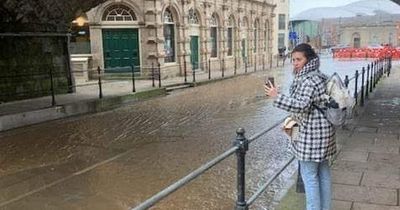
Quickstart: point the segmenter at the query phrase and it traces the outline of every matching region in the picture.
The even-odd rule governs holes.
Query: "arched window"
[[[169,8],[167,8],[164,13],[163,19],[164,27],[164,38],[165,42],[164,43],[165,58],[165,63],[175,62],[175,25],[174,21],[173,16]]]
[[[234,20],[232,16],[230,16],[228,22],[227,39],[228,55],[228,56],[232,56],[233,52],[233,34]]]
[[[264,51],[267,51],[268,45],[269,39],[268,41],[269,37],[268,35],[269,29],[269,25],[268,21],[266,21],[264,31],[264,40],[265,44],[264,42],[265,46]]]
[[[188,23],[191,24],[197,25],[199,24],[199,20],[198,16],[196,12],[192,7],[189,11],[188,18]]]
[[[257,51],[257,41],[258,37],[259,25],[258,18],[256,21],[255,19],[254,28],[254,53],[258,52]]]
[[[103,14],[102,20],[105,21],[136,21],[137,19],[135,14],[133,10],[128,7],[124,5],[113,5],[109,7],[108,7]]]
[[[212,44],[211,49],[211,57],[217,57],[217,52],[218,30],[218,23],[217,18],[215,13],[214,13],[211,18],[210,21],[210,26],[211,26],[210,30],[211,44]]]

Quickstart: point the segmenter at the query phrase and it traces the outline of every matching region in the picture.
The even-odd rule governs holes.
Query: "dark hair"
[[[304,53],[305,56],[307,60],[308,61],[312,60],[314,58],[318,57],[318,56],[315,52],[313,48],[308,44],[304,43],[298,45],[293,49],[292,54],[295,52],[300,52]]]

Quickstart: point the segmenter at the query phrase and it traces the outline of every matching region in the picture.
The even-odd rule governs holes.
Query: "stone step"
[[[177,85],[172,85],[166,86],[166,91],[169,92],[176,90],[187,88],[192,86],[189,84],[175,84]]]

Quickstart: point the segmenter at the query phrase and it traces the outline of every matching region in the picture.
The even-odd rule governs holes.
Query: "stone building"
[[[109,0],[92,9],[73,22],[73,31],[75,35],[72,41],[72,62],[74,67],[80,64],[82,69],[93,69],[99,67],[108,71],[126,71],[126,68],[118,68],[135,65],[135,71],[144,74],[148,74],[152,65],[160,64],[162,77],[183,75],[185,71],[190,74],[193,69],[202,71],[226,69],[241,68],[247,61],[249,66],[258,65],[256,66],[268,65],[272,57],[274,14],[275,5],[273,1],[257,0],[220,0],[216,1],[202,0],[171,0],[167,1],[151,0]]]
[[[274,33],[272,33],[273,37],[273,40],[276,42],[273,44],[272,53],[273,55],[277,55],[279,53],[279,49],[283,49],[284,48],[288,49],[289,47],[288,39],[289,33],[289,0],[275,0],[275,3],[277,6],[275,10],[276,17],[274,19]]]
[[[338,26],[338,39],[341,44],[347,44],[352,47],[356,48],[365,47],[371,47],[383,45],[388,45],[396,47],[400,46],[399,33],[398,29],[400,20],[400,15],[378,14],[380,15],[361,17],[347,18],[341,22]]]

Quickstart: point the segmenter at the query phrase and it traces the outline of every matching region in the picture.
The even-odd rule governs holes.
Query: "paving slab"
[[[363,172],[355,172],[339,170],[332,170],[332,182],[338,184],[354,185],[357,186],[360,184],[362,176],[363,176]]]
[[[364,175],[361,184],[363,186],[373,187],[377,187],[395,189],[400,189],[400,174],[392,174],[377,172],[371,172],[367,171]]]
[[[337,200],[348,201],[376,204],[391,205],[398,205],[398,199],[397,190],[393,189],[389,189],[373,187],[356,186],[348,185],[337,184],[333,184],[333,198]]]
[[[400,210],[400,206],[394,206],[378,205],[363,203],[359,203],[355,202],[353,206],[352,210]]]

